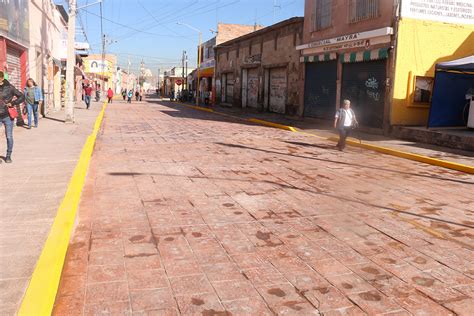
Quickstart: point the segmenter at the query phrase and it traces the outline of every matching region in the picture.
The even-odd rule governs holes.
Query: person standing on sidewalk
[[[108,102],[108,103],[112,103],[112,100],[114,95],[113,90],[109,87],[107,94]]]
[[[92,88],[88,83],[84,89],[85,96],[84,94],[84,100],[86,104],[86,109],[89,109],[91,100]]]
[[[8,108],[11,108],[24,102],[24,95],[6,80],[4,78],[4,73],[0,70],[0,126],[3,125],[5,126],[5,131],[7,146],[7,150],[5,160],[6,163],[12,163],[11,156],[13,148],[13,119],[10,118]],[[12,99],[16,96],[16,100]]]
[[[358,122],[356,116],[354,112],[351,108],[351,104],[350,100],[343,100],[343,106],[337,111],[335,116],[334,127],[338,130],[339,134],[339,140],[336,146],[340,151],[343,151],[346,145],[346,139],[350,134],[352,129],[358,126]]]
[[[31,129],[32,117],[34,117],[34,127],[37,128],[38,126],[38,107],[42,105],[44,99],[43,97],[42,90],[35,82],[32,78],[29,78],[26,83],[26,86],[24,90],[24,94],[27,108],[28,118],[28,129]]]
[[[127,100],[126,99],[127,94],[127,90],[126,89],[122,89],[121,93],[123,98],[123,101]]]
[[[127,98],[128,96],[127,102],[130,103],[131,103],[133,95],[133,91],[131,89],[128,91]]]

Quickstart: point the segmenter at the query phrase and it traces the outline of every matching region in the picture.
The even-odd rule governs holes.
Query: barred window
[[[323,29],[331,26],[331,11],[332,1],[330,0],[315,0],[315,5],[314,18],[313,16],[314,22],[314,29],[315,31]]]
[[[352,23],[358,22],[364,20],[370,19],[378,16],[379,12],[379,0],[349,0],[350,5],[349,10],[349,22]]]

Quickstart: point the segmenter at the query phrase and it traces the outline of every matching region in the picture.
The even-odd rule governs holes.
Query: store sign
[[[90,48],[90,47],[89,43],[83,42],[75,42],[74,45],[75,50],[89,50]]]
[[[87,59],[85,60],[84,61],[84,71],[87,73],[93,73],[100,74],[103,72],[105,76],[110,77],[112,76],[112,62],[105,60],[103,64],[102,61],[103,60]]]
[[[348,42],[314,48],[307,49],[303,50],[303,55],[311,55],[315,54],[322,53],[337,51],[346,49],[359,48],[363,48],[367,50],[373,46],[379,44],[389,43],[391,39],[389,34],[385,36],[383,36],[367,39],[365,39]]]
[[[356,41],[360,41],[360,40],[389,35],[393,34],[393,28],[389,27],[378,29],[365,32],[361,32],[349,34],[344,35],[328,39],[321,40],[307,44],[297,46],[296,49],[299,50],[319,47],[339,44]]]
[[[401,17],[423,20],[428,20],[460,24],[474,24],[474,0],[405,0],[401,4]]]
[[[176,81],[176,85],[181,86],[183,82],[181,81],[183,80],[179,79],[177,80]]]

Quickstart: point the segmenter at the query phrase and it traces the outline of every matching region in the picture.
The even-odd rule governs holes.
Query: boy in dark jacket
[[[7,163],[12,163],[11,157],[13,146],[13,121],[9,115],[8,108],[12,108],[24,102],[24,95],[6,80],[4,78],[4,73],[0,71],[0,126],[5,124],[5,132],[7,144],[7,149],[5,161]],[[13,100],[14,96],[17,99]]]

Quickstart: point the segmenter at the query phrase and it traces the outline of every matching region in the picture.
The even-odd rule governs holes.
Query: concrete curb
[[[101,111],[96,119],[92,133],[88,137],[84,145],[79,159],[69,183],[66,193],[58,209],[57,214],[53,223],[49,234],[33,273],[27,290],[17,315],[51,315],[54,305],[59,285],[71,234],[73,228],[78,207],[90,160],[98,133],[103,119],[106,106],[107,106],[105,101]]]
[[[348,139],[347,144],[351,146],[362,148],[389,155],[437,166],[470,174],[474,174],[474,166],[466,165],[430,157],[412,153],[375,145],[359,142]],[[327,140],[337,142],[339,138],[333,137],[323,137],[310,133],[301,131],[294,127],[258,119],[252,118],[246,119],[235,117],[247,121],[267,126],[281,129]],[[212,109],[203,108],[195,106],[190,106],[183,103],[178,103],[193,108],[217,114],[227,116],[234,117],[234,116],[212,110]]]

